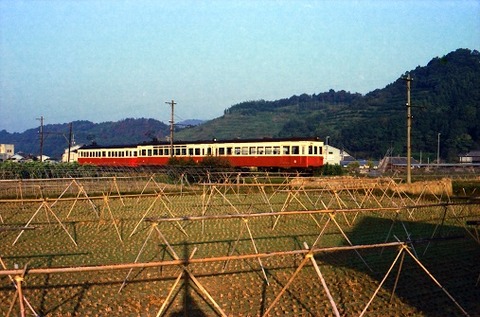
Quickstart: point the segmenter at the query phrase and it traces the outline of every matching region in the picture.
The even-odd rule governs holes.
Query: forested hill
[[[331,144],[344,149],[355,155],[367,158],[381,158],[391,146],[395,155],[406,155],[406,82],[402,79],[408,72],[413,79],[411,83],[412,125],[412,154],[418,158],[421,152],[424,160],[436,158],[438,132],[441,140],[441,156],[455,162],[458,154],[480,148],[480,52],[467,49],[459,49],[442,57],[436,57],[426,65],[399,75],[398,79],[384,88],[373,91],[364,96],[343,91],[332,91],[311,95],[305,94],[275,101],[260,100],[244,102],[226,109],[223,116],[194,128],[182,130],[177,134],[177,138],[190,139],[268,137],[301,136],[318,136],[325,139],[328,135]]]

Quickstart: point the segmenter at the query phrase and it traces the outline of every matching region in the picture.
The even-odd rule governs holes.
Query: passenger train
[[[324,143],[318,138],[277,138],[220,140],[183,142],[175,141],[173,145],[168,142],[151,142],[132,145],[112,146],[87,145],[78,149],[78,164],[89,164],[101,166],[158,166],[167,165],[171,157],[178,159],[191,159],[198,164],[206,157],[212,156],[226,159],[232,167],[259,168],[302,169],[321,167],[324,163],[323,150]]]

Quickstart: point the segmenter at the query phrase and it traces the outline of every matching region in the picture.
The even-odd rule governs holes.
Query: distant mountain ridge
[[[72,128],[75,144],[86,144],[94,142],[107,145],[136,143],[157,138],[161,138],[168,134],[169,126],[155,119],[147,119],[143,118],[137,119],[128,118],[117,122],[111,122],[95,123],[88,121],[76,121],[72,122]],[[70,126],[69,122],[62,124],[48,124],[44,126],[44,142],[43,153],[54,158],[60,158],[65,148],[68,148]],[[38,154],[40,151],[40,143],[39,128],[34,128],[21,133],[16,133],[10,134],[4,130],[0,131],[0,143],[11,143],[15,145],[15,152],[33,153]]]
[[[274,101],[259,100],[243,102],[232,106],[224,111],[224,115],[196,126],[190,122],[176,125],[175,140],[188,140],[275,137],[318,136],[323,139],[329,138],[330,144],[346,150],[351,154],[365,158],[380,158],[391,147],[395,155],[406,155],[406,82],[402,79],[407,73],[381,89],[377,89],[365,95],[343,91],[330,91],[312,95],[304,94]],[[480,54],[477,50],[459,49],[442,57],[433,58],[426,66],[420,66],[408,72],[413,79],[411,87],[411,99],[413,119],[412,132],[412,152],[415,157],[423,156],[424,161],[435,158],[439,139],[441,158],[455,161],[458,154],[474,149],[480,149]],[[137,143],[154,139],[163,139],[169,135],[170,126],[156,120],[142,118],[138,119],[126,119],[116,122],[93,123],[88,121],[74,121],[73,126],[76,143],[89,143],[93,141],[104,145]],[[69,124],[45,125],[46,136],[43,153],[58,158],[66,147],[69,128]],[[29,153],[39,153],[38,127],[21,133],[10,133],[0,130],[0,143],[14,143],[17,151]]]
[[[159,139],[165,139],[170,134],[170,126],[154,119],[138,118],[139,119],[129,118],[114,122],[109,122],[95,123],[84,120],[75,121],[71,123],[72,127],[73,141],[77,144],[89,144],[93,142],[105,145],[115,145],[132,144]],[[63,153],[64,149],[68,147],[68,142],[70,135],[70,123],[64,123],[62,124],[50,124],[44,125],[44,143],[43,154],[59,159]],[[5,130],[0,130],[0,143],[15,144],[15,152],[22,152],[28,154],[39,154],[40,150],[40,142],[39,127],[25,130],[23,133],[10,133]],[[203,120],[193,119],[189,119],[176,123],[179,128],[192,127],[200,124],[204,122]]]

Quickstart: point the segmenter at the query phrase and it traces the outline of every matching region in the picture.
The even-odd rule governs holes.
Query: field
[[[415,195],[409,194],[392,179],[325,179],[314,182],[308,179],[225,175],[194,182],[183,176],[174,181],[163,175],[154,174],[131,177],[107,177],[0,182],[0,254],[4,267],[0,274],[0,316],[55,316],[377,316],[480,316],[480,241],[475,226],[466,222],[480,220],[479,201],[474,199],[456,199],[446,190],[433,192],[427,187]]]

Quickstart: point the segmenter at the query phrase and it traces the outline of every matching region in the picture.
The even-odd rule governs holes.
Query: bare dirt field
[[[25,316],[327,316],[480,316],[480,241],[473,221],[480,220],[479,200],[454,200],[450,193],[422,191],[417,195],[408,194],[391,180],[363,181],[354,179],[318,183],[314,186],[304,186],[305,182],[273,182],[269,179],[251,179],[243,182],[201,183],[165,183],[153,176],[139,179],[104,178],[46,181],[27,186],[14,181],[0,186],[4,198],[0,200],[0,257],[4,268],[0,272],[0,316],[20,316],[23,308]],[[14,285],[17,278],[24,301]]]

